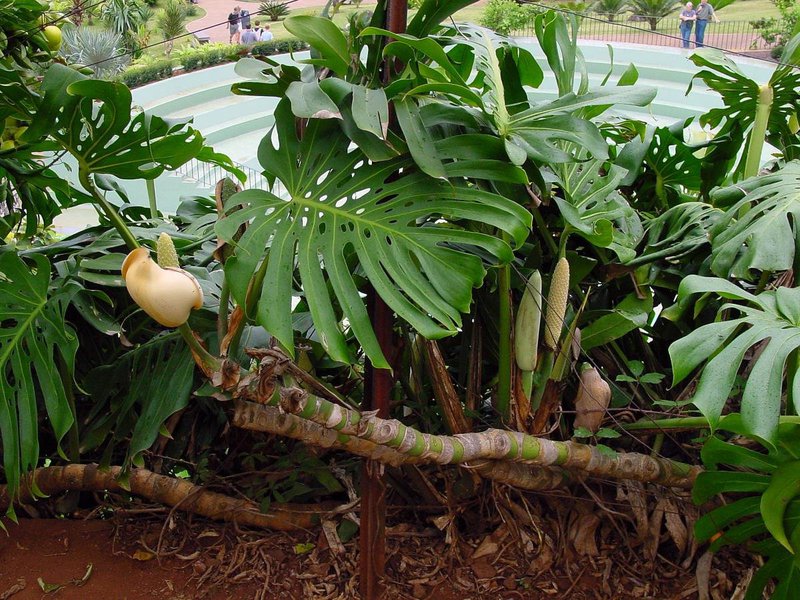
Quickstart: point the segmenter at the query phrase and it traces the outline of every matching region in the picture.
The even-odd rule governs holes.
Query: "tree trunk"
[[[342,450],[392,466],[398,467],[403,464],[420,464],[435,462],[426,456],[412,456],[387,447],[357,437],[346,435],[308,420],[283,412],[279,408],[241,401],[236,401],[232,418],[232,425],[244,429],[269,433],[290,437],[311,445]],[[501,483],[528,490],[547,490],[559,488],[571,481],[570,475],[564,469],[525,465],[517,463],[484,460],[464,465],[483,477]]]
[[[49,496],[69,490],[90,491],[126,491],[143,498],[216,520],[229,521],[242,525],[287,531],[310,528],[318,522],[320,514],[330,507],[317,506],[285,508],[272,506],[269,513],[262,513],[257,505],[251,501],[231,498],[222,494],[209,491],[188,481],[156,474],[146,469],[132,468],[124,485],[120,482],[121,467],[115,466],[102,470],[95,464],[73,464],[61,467],[49,467],[36,469],[22,480],[14,504],[30,504],[42,495]],[[11,502],[6,486],[0,486],[0,511],[5,511]]]
[[[636,480],[686,489],[690,489],[701,468],[667,459],[635,453],[616,453],[612,456],[586,444],[546,440],[518,432],[490,429],[483,432],[443,436],[426,434],[407,426],[396,420],[381,419],[371,415],[362,415],[352,410],[313,396],[297,388],[281,389],[281,405],[286,411],[343,434],[353,436],[392,448],[403,454],[420,457],[439,464],[461,464],[487,459],[525,463],[548,467],[557,466],[570,470],[580,471],[595,477]]]

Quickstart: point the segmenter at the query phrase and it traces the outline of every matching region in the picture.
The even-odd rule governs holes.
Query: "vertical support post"
[[[385,540],[386,486],[383,474],[383,464],[368,459],[363,462],[361,483],[360,552],[359,566],[361,595],[364,600],[378,600],[383,597],[385,589],[382,581],[385,571]],[[392,376],[390,371],[383,369],[376,369],[369,362],[367,365],[362,410],[376,410],[379,417],[389,418],[389,403],[392,386]],[[392,312],[382,299],[371,288],[368,298],[368,308],[379,343],[384,354],[388,356],[392,343]]]
[[[384,597],[385,548],[386,486],[381,465],[375,461],[365,460],[362,469],[360,535],[360,562],[359,566],[361,595],[364,600],[379,600]],[[376,410],[379,417],[389,418],[389,405],[392,386],[392,376],[389,370],[375,369],[368,361],[366,371],[363,410]],[[384,355],[389,359],[392,342],[392,311],[372,288],[368,295],[368,309],[377,338]],[[405,32],[407,20],[407,0],[384,0],[387,4],[386,29],[395,33]],[[384,64],[383,80],[387,84],[391,76],[392,65],[388,60]]]

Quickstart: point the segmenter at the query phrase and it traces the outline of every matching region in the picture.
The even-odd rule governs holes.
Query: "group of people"
[[[262,28],[258,20],[251,22],[251,17],[249,11],[236,6],[233,11],[228,16],[228,26],[230,37],[229,42],[239,44],[250,45],[260,42],[272,41],[273,37],[269,24],[265,24]]]
[[[699,48],[704,46],[704,40],[705,30],[709,20],[713,20],[716,24],[719,22],[712,5],[708,3],[708,0],[702,0],[696,10],[692,2],[687,2],[684,9],[679,15],[680,23],[680,29],[683,47],[690,48],[690,38],[693,26],[695,30],[695,46]]]

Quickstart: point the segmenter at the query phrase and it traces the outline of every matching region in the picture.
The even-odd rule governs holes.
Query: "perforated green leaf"
[[[715,191],[712,195],[712,202],[717,203],[725,199],[727,210],[711,231],[712,253],[711,267],[714,273],[722,277],[732,276],[749,278],[753,269],[764,271],[780,271],[792,268],[796,250],[795,242],[800,214],[800,161],[792,161],[776,173],[752,178],[733,186]]]
[[[727,303],[719,309],[741,313],[741,318],[714,322],[703,326],[670,345],[669,352],[673,366],[673,383],[679,383],[697,367],[705,362],[694,397],[692,401],[715,427],[724,407],[729,398],[746,352],[757,343],[768,340],[753,363],[745,385],[741,403],[742,422],[747,433],[774,443],[778,426],[784,386],[784,368],[790,353],[800,347],[800,327],[797,320],[800,303],[800,288],[780,288],[776,291],[767,291],[755,296],[722,279],[692,275],[683,280],[679,289],[679,302],[684,303],[689,296],[699,293],[714,292],[724,297],[735,298],[750,304]]]
[[[77,158],[80,166],[88,172],[110,174],[124,179],[155,178],[167,168],[174,169],[197,155],[203,147],[203,139],[199,132],[186,126],[187,120],[168,120],[142,112],[131,116],[131,93],[124,84],[89,79],[72,69],[55,63],[47,72],[41,85],[44,98],[36,120],[32,124],[27,134],[33,136],[49,133]]]
[[[274,177],[286,188],[286,198],[262,190],[248,190],[232,197],[228,208],[243,207],[232,211],[216,226],[221,238],[232,241],[241,223],[249,222],[249,228],[237,243],[235,254],[225,264],[233,295],[242,303],[254,274],[262,267],[265,273],[257,310],[258,321],[287,347],[292,349],[291,302],[294,270],[299,269],[302,289],[324,347],[336,360],[351,361],[343,333],[343,317],[375,364],[386,365],[368,319],[362,292],[353,272],[360,270],[391,308],[426,337],[434,338],[455,333],[460,324],[460,313],[469,310],[473,287],[480,285],[486,270],[475,249],[500,261],[511,260],[511,248],[496,236],[478,231],[477,223],[507,232],[517,246],[526,238],[531,222],[530,214],[512,200],[454,182],[434,179],[417,170],[408,156],[372,164],[333,121],[312,120],[299,141],[288,103],[284,100],[277,109],[275,128],[259,148],[259,159],[269,177]]]
[[[39,401],[43,402],[56,439],[59,443],[74,421],[58,367],[59,360],[65,365],[67,373],[71,376],[78,344],[75,332],[63,319],[70,300],[81,288],[73,282],[60,284],[51,290],[51,267],[45,256],[34,255],[29,263],[24,262],[13,250],[0,253],[0,317],[2,324],[0,331],[0,432],[2,436],[3,462],[6,480],[12,494],[19,484],[20,474],[38,466]]]

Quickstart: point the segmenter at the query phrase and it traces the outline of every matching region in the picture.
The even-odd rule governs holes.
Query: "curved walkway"
[[[199,0],[197,5],[207,12],[204,16],[187,24],[186,29],[192,33],[202,30],[199,35],[208,36],[212,42],[218,42],[229,43],[229,36],[227,26],[227,18],[235,6],[239,6],[253,13],[259,10],[260,2],[256,2],[244,0]],[[321,9],[325,5],[325,0],[296,0],[289,5],[290,9],[319,7]]]

